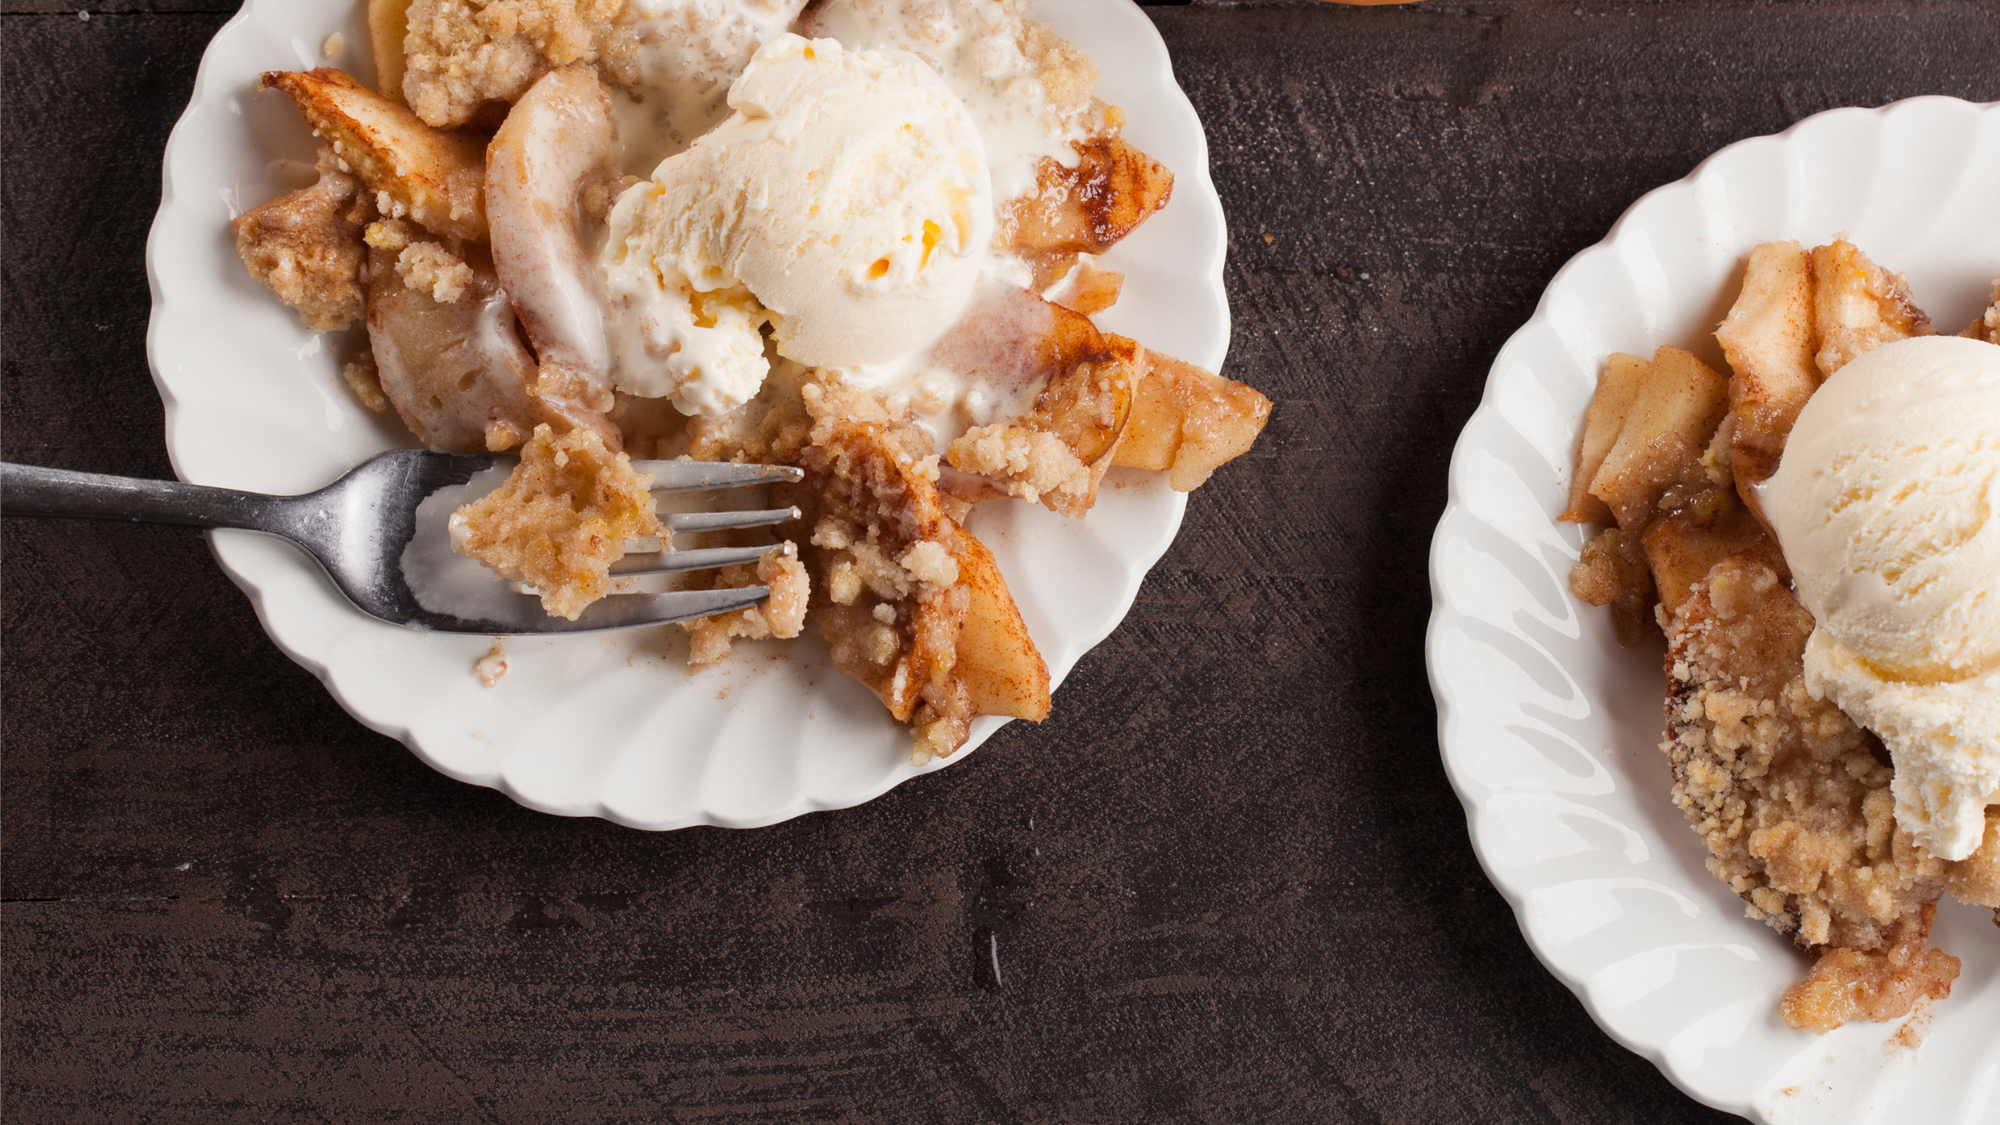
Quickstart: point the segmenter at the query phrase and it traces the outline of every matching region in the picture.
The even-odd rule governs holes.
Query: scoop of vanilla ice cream
[[[1093,63],[1042,25],[1026,19],[1027,0],[823,0],[802,17],[801,30],[834,38],[851,48],[897,48],[913,51],[931,63],[958,94],[981,129],[997,200],[1012,200],[1035,190],[1041,161],[1049,158],[1073,169],[1081,157],[1072,144],[1091,134],[1097,121],[1091,92],[1098,74]]]
[[[813,367],[886,363],[928,346],[958,318],[971,296],[995,226],[990,181],[978,130],[952,90],[919,57],[904,51],[847,51],[836,41],[786,34],[763,46],[729,92],[730,117],[619,198],[602,255],[615,382],[630,394],[669,397],[689,412],[717,414],[753,396],[768,369],[758,326],[768,320],[778,354]]]
[[[1805,656],[1806,685],[1882,738],[1895,758],[1896,820],[1937,857],[1960,860],[1979,845],[1987,803],[2000,802],[2000,346],[1954,337],[1921,337],[1884,345],[1843,366],[1814,393],[1793,426],[1777,473],[1761,487],[1760,499],[1791,568],[1801,600],[1816,622]]]

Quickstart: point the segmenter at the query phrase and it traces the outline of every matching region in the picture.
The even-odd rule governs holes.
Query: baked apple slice
[[[487,150],[485,185],[494,266],[541,364],[535,393],[568,412],[605,412],[614,405],[602,304],[592,279],[593,265],[582,231],[581,194],[585,186],[609,179],[612,133],[609,97],[589,66],[572,66],[544,74],[513,107]]]
[[[1171,488],[1189,492],[1203,484],[1216,468],[1248,450],[1262,431],[1271,410],[1271,401],[1254,389],[1181,360],[1142,348],[1131,416],[1113,458],[1116,465],[1167,472]]]
[[[512,307],[481,245],[461,244],[455,253],[438,243],[396,243],[393,230],[370,228],[377,245],[371,251],[367,326],[383,392],[418,439],[431,449],[452,452],[498,452],[514,447],[544,423],[562,431],[578,428],[595,429],[613,451],[621,447],[618,432],[600,413],[569,409],[562,403],[532,394],[537,375],[536,361],[519,336]],[[442,263],[446,257],[457,261],[463,274]]]
[[[932,368],[959,376],[973,392],[969,397],[987,406],[972,413],[972,426],[946,446],[943,488],[968,503],[1012,495],[1076,518],[1092,507],[1099,482],[1109,468],[1131,411],[1140,350],[1132,341],[1099,331],[1087,317],[1018,288],[989,280],[983,284],[958,325],[937,344],[928,360]]]
[[[484,199],[485,157],[483,140],[476,135],[439,130],[423,123],[406,106],[368,88],[338,69],[321,68],[305,72],[270,72],[262,75],[262,86],[284,90],[297,103],[307,120],[360,179],[382,196],[377,205],[390,218],[410,218],[435,234],[470,241],[483,241],[487,236]]]
[[[1815,362],[1822,377],[1829,376],[1857,356],[1883,344],[1910,337],[1936,334],[1928,316],[1915,305],[1903,276],[1885,271],[1847,240],[1841,239],[1813,249],[1810,256],[1814,306]]]

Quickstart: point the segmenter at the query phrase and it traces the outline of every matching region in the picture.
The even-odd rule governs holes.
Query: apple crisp
[[[1904,283],[1843,239],[1808,251],[1793,243],[1766,243],[1752,252],[1740,294],[1717,333],[1732,372],[1727,380],[1681,349],[1664,347],[1651,359],[1612,355],[1587,413],[1565,520],[1611,524],[1590,540],[1571,576],[1572,591],[1587,603],[1611,607],[1620,642],[1631,646],[1662,630],[1667,643],[1666,754],[1672,766],[1672,798],[1705,844],[1708,870],[1745,899],[1745,912],[1817,956],[1809,976],[1785,992],[1780,1014],[1793,1026],[1824,1032],[1850,1019],[1890,1019],[1907,1013],[1921,998],[1944,999],[1959,971],[1959,959],[1925,945],[1937,901],[1945,894],[2000,910],[2000,808],[1992,809],[1983,847],[1965,860],[1947,863],[1926,851],[1896,819],[1892,763],[1879,738],[1807,687],[1803,658],[1816,622],[1795,595],[1784,555],[1762,518],[1754,485],[1775,472],[1793,422],[1820,382],[1859,355],[1887,342],[1933,332]]]
[[[317,328],[366,319],[370,354],[347,364],[346,383],[369,409],[389,408],[430,449],[519,454],[508,483],[454,517],[455,545],[571,620],[610,589],[608,569],[631,542],[660,534],[646,482],[627,456],[779,463],[805,472],[771,497],[805,513],[790,527],[710,533],[698,545],[766,548],[760,561],[689,579],[715,588],[768,587],[760,606],[683,624],[694,666],[725,660],[734,641],[795,638],[811,620],[840,671],[865,685],[911,733],[914,762],[950,755],[980,715],[1042,719],[1050,712],[1049,673],[991,553],[964,526],[977,504],[1020,500],[1083,519],[1113,465],[1159,472],[1187,492],[1257,440],[1271,403],[1253,389],[1098,329],[1090,318],[1118,301],[1123,278],[1096,260],[1171,200],[1173,173],[1122,137],[1123,113],[1097,99],[1090,57],[1026,15],[1030,0],[818,0],[652,0],[370,0],[369,24],[382,90],[330,69],[265,74],[262,85],[289,95],[326,145],[319,184],[247,214],[237,227],[245,264]],[[745,154],[767,139],[754,122],[813,121],[808,137],[853,128],[863,156],[836,145],[828,178],[866,171],[823,198],[809,176]],[[836,262],[810,277],[789,265],[753,285],[745,256],[766,237]],[[813,346],[855,349],[847,356],[806,355],[799,336],[822,304],[839,311]],[[881,234],[930,202],[942,200],[939,219]],[[862,272],[841,272],[842,245],[863,246]],[[924,270],[971,262],[929,291]],[[821,201],[843,226],[808,230]],[[935,299],[936,316],[895,310]]]

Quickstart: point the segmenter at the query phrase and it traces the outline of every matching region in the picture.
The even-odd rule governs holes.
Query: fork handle
[[[123,520],[209,528],[271,529],[282,498],[181,482],[122,477],[0,462],[0,516],[43,516]]]

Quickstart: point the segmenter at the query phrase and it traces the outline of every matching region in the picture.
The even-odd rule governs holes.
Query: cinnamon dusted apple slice
[[[1588,492],[1605,503],[1626,535],[1640,536],[1661,510],[1661,500],[1670,489],[1699,489],[1709,481],[1703,458],[1713,435],[1728,409],[1728,382],[1691,353],[1671,346],[1662,346],[1637,380],[1616,436],[1593,473]],[[1615,384],[1608,390],[1615,395],[1620,389]]]
[[[1253,388],[1157,352],[1141,348],[1138,380],[1130,419],[1113,460],[1117,465],[1168,472],[1170,487],[1185,492],[1200,486],[1218,466],[1249,450],[1266,423],[1272,403]]]
[[[969,593],[966,619],[961,626],[954,677],[965,686],[972,715],[997,715],[1040,721],[1048,716],[1052,703],[1048,668],[1028,634],[1026,626],[991,552],[969,533],[960,528],[957,543],[960,583]]]
[[[1656,632],[1655,602],[1673,610],[1713,563],[1767,537],[1731,495],[1727,466],[1727,381],[1686,350],[1663,346],[1650,361],[1621,352],[1611,355],[1587,412],[1569,504],[1560,518],[1576,522],[1616,522],[1589,541],[1569,579],[1572,592],[1589,604],[1611,606],[1620,644],[1633,646]]]
[[[1751,252],[1741,292],[1716,334],[1733,374],[1729,386],[1730,409],[1734,418],[1733,475],[1740,494],[1753,511],[1760,511],[1752,487],[1775,472],[1790,428],[1821,379],[1814,360],[1815,344],[1810,258],[1797,242],[1762,243]]]
[[[1080,516],[1092,506],[1103,475],[1113,464],[1169,472],[1173,488],[1184,492],[1199,486],[1216,467],[1250,448],[1268,416],[1270,402],[1251,388],[1143,348],[1131,339],[1099,331],[1087,317],[1003,283],[987,281],[961,322],[937,345],[928,360],[934,369],[955,374],[967,384],[971,427],[947,445],[941,487],[966,503],[1011,496],[1039,502],[1064,515]]]
[[[1567,522],[1608,523],[1613,519],[1608,505],[1590,492],[1590,487],[1612,446],[1616,443],[1627,413],[1650,368],[1648,361],[1630,353],[1613,353],[1608,359],[1586,413],[1577,464],[1570,486],[1569,503],[1559,519]]]
[[[805,420],[777,442],[774,453],[806,470],[806,481],[780,493],[802,508],[811,535],[803,550],[812,590],[809,614],[831,646],[836,668],[868,687],[898,720],[913,727],[912,761],[918,764],[950,754],[966,740],[972,719],[983,713],[1041,720],[1049,710],[1049,674],[990,555],[948,515],[935,484],[936,460],[911,453],[922,437],[898,425],[870,392],[836,383],[807,383],[799,389]]]
[[[1043,291],[1067,274],[1080,254],[1102,254],[1166,204],[1172,195],[1173,173],[1110,130],[1074,144],[1079,160],[1074,168],[1047,158],[1039,165],[1037,190],[1006,207],[996,244],[1019,255],[1035,269],[1034,288]]]
[[[602,304],[596,293],[582,229],[581,199],[584,188],[609,180],[612,130],[609,98],[590,67],[578,65],[545,73],[515,104],[488,149],[485,186],[495,268],[541,363],[535,393],[568,413],[609,411],[614,404]]]
[[[316,132],[328,140],[335,153],[378,195],[377,206],[389,218],[409,218],[438,235],[478,242],[488,237],[483,193],[485,153],[479,136],[436,129],[424,123],[404,105],[370,89],[338,69],[322,68],[306,72],[270,72],[262,75],[262,86],[281,89],[292,97]]]

